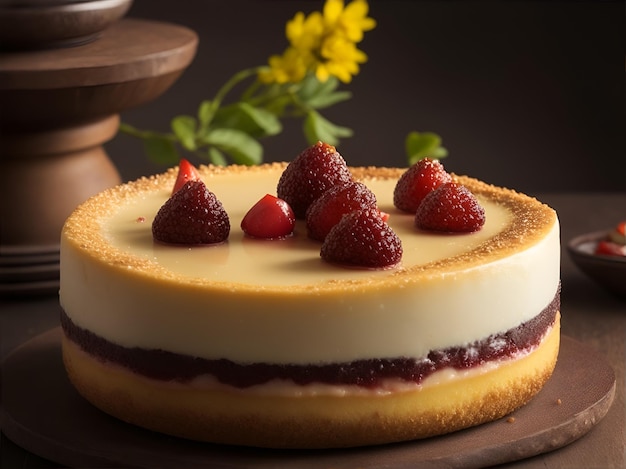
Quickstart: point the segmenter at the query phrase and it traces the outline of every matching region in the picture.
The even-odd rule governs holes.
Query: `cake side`
[[[244,390],[248,392],[293,395],[348,394],[352,395],[371,394],[384,394],[426,387],[433,381],[464,379],[472,374],[488,371],[508,361],[519,359],[539,347],[555,326],[559,312],[560,303],[558,294],[552,302],[533,319],[506,331],[444,349],[433,349],[423,356],[382,356],[374,358],[361,358],[350,361],[313,361],[308,363],[255,361],[241,362],[226,358],[210,359],[176,353],[165,350],[121,346],[101,337],[93,332],[76,326],[65,313],[61,312],[61,323],[66,337],[100,361],[130,369],[135,373],[158,381],[218,389],[223,388],[231,391]]]

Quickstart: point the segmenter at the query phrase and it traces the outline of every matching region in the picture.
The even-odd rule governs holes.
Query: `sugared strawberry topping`
[[[443,232],[472,232],[480,230],[485,222],[485,211],[476,198],[465,186],[455,182],[448,182],[427,194],[417,210],[415,217],[415,224],[419,229]]]
[[[382,219],[378,210],[370,208],[370,209],[354,211],[347,214],[333,227],[326,237],[320,252],[322,259],[328,262],[347,266],[379,269],[393,267],[401,261],[403,251],[401,241],[394,231]]]
[[[398,209],[406,212],[415,213],[419,205],[427,194],[441,185],[452,180],[451,176],[446,171],[441,163],[437,160],[426,158],[420,160],[409,168],[399,179],[394,190],[394,204]]]
[[[613,242],[609,240],[601,240],[597,245],[594,253],[597,255],[620,256],[626,256],[626,246]]]
[[[176,181],[175,182],[172,193],[173,194],[180,190],[187,181],[193,181],[201,179],[196,168],[187,160],[183,158],[179,163],[179,169]]]
[[[292,208],[298,219],[304,219],[306,215],[306,210],[312,202],[333,186],[346,184],[352,180],[352,176],[343,157],[339,154],[334,146],[319,142],[314,145],[302,151],[285,169],[277,185],[277,196],[287,202]]]
[[[289,236],[293,233],[296,219],[292,209],[285,201],[270,194],[266,194],[248,211],[242,220],[241,225],[242,230],[249,236],[257,238],[271,239],[282,238]]]
[[[187,181],[176,193],[169,198],[159,210],[152,224],[152,232],[155,240],[165,243],[190,245],[195,244],[211,244],[223,242],[229,237],[230,225],[228,216],[221,203],[212,192],[208,190],[203,181]]]
[[[338,185],[331,188],[323,194],[310,205],[306,213],[306,224],[308,236],[314,239],[323,241],[326,236],[333,226],[339,222],[344,214],[357,210],[361,210],[369,208],[376,208],[376,197],[372,191],[361,182],[352,182],[345,185]]]

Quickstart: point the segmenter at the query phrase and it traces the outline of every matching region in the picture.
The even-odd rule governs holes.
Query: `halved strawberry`
[[[333,226],[341,220],[342,216],[355,210],[360,210],[368,208],[376,208],[377,200],[373,192],[363,183],[354,181],[344,185],[337,185],[329,189],[314,201],[309,207],[306,213],[306,224],[308,236],[317,240],[323,241],[326,236]]]
[[[451,174],[447,173],[442,164],[437,160],[425,158],[420,160],[409,168],[399,179],[394,190],[394,205],[400,210],[414,214],[421,202],[427,194],[441,185],[452,180]]]
[[[303,150],[285,169],[277,185],[277,196],[287,202],[292,208],[298,219],[305,219],[306,211],[310,204],[327,190],[336,185],[342,185],[352,181],[352,176],[343,157],[339,154],[334,146],[320,142]]]
[[[485,222],[485,211],[476,198],[465,186],[454,182],[444,184],[427,194],[417,210],[415,217],[415,224],[419,229],[443,232],[472,232],[480,230]]]
[[[620,256],[626,256],[626,246],[611,241],[603,240],[598,243],[594,252],[597,255]]]
[[[203,181],[198,180],[187,182],[165,202],[158,212],[152,224],[152,232],[155,240],[165,243],[190,245],[195,244],[211,244],[223,242],[229,237],[230,225],[228,216],[221,203],[212,192],[208,190]]]
[[[176,181],[175,182],[172,193],[173,194],[180,190],[187,181],[193,181],[201,179],[196,168],[187,160],[183,158],[179,163],[179,169]]]
[[[332,228],[326,237],[320,251],[321,258],[327,262],[356,267],[379,269],[393,267],[401,261],[403,250],[401,240],[392,229],[382,218],[378,209],[374,208],[354,211],[343,216],[341,220]]]
[[[288,237],[293,233],[296,219],[292,209],[284,200],[269,194],[267,194],[251,207],[242,220],[241,225],[242,230],[249,236],[257,238],[271,239]]]

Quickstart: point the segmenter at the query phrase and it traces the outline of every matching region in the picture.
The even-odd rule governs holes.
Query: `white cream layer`
[[[211,359],[227,358],[241,363],[256,362],[310,364],[372,358],[423,357],[431,350],[461,345],[513,328],[537,315],[553,299],[559,284],[560,244],[557,218],[543,237],[517,253],[500,247],[487,262],[470,262],[463,256],[483,245],[512,223],[513,217],[506,206],[478,197],[486,211],[486,226],[478,233],[458,235],[423,234],[413,228],[413,216],[395,210],[392,200],[396,179],[363,181],[376,193],[380,209],[391,214],[389,223],[402,239],[404,251],[402,265],[397,269],[374,271],[342,268],[324,263],[319,256],[320,243],[307,239],[304,226],[299,225],[293,239],[268,241],[245,238],[238,225],[246,211],[266,193],[274,194],[281,168],[215,176],[202,173],[209,189],[219,197],[230,217],[231,234],[227,243],[215,246],[193,247],[165,246],[152,242],[151,225],[153,217],[169,195],[173,181],[160,181],[156,188],[126,197],[112,210],[94,214],[102,239],[116,254],[105,259],[91,246],[72,234],[72,229],[63,232],[61,247],[61,306],[76,325],[122,346],[164,350]],[[459,262],[447,262],[444,269],[437,266],[442,260],[457,256]],[[76,213],[68,221],[69,226],[82,222]],[[90,201],[81,211],[89,210]]]

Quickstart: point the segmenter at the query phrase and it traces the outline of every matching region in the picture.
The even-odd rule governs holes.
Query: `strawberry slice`
[[[245,234],[251,237],[267,239],[279,239],[284,238],[293,234],[296,219],[293,211],[287,202],[270,194],[265,194],[256,204],[251,207],[242,220],[241,227]]]
[[[472,232],[480,230],[485,222],[485,211],[476,198],[465,186],[454,182],[449,182],[440,186],[426,195],[416,212],[415,219],[415,226],[419,229],[442,232]]]
[[[602,240],[597,245],[594,253],[597,255],[620,256],[626,256],[626,246],[615,243],[610,241]]]
[[[183,187],[187,181],[193,181],[201,179],[197,170],[194,165],[184,158],[179,161],[179,169],[176,181],[175,182],[172,193],[173,194],[175,193]]]

